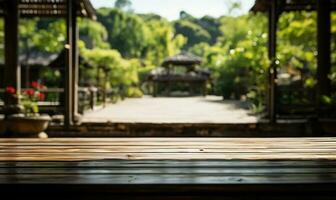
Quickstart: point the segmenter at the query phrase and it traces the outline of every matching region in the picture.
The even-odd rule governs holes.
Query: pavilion
[[[20,91],[21,85],[20,80],[21,80],[18,45],[19,34],[18,25],[20,17],[28,18],[35,17],[62,18],[66,20],[67,37],[66,44],[64,48],[66,53],[65,69],[64,102],[64,123],[67,128],[73,124],[74,119],[78,112],[78,99],[77,95],[78,85],[78,67],[79,59],[77,46],[78,36],[77,17],[87,17],[95,20],[95,11],[89,0],[0,0],[0,15],[4,17],[5,27],[5,66],[3,80],[4,78],[4,85],[9,85],[15,87],[17,91]],[[11,104],[15,103],[5,100],[5,104]]]
[[[167,90],[167,95],[170,96],[172,91],[173,86],[178,87],[177,83],[183,84],[187,84],[189,89],[188,95],[195,95],[196,88],[200,88],[200,91],[201,95],[206,96],[206,88],[207,84],[210,79],[210,72],[205,69],[200,69],[199,66],[202,62],[201,58],[186,52],[183,52],[166,58],[161,65],[162,67],[155,69],[150,76],[149,79],[153,83],[154,87],[153,95],[155,98],[158,94],[158,87],[164,85]]]
[[[277,31],[278,27],[277,24],[281,13],[297,11],[317,11],[317,53],[318,51],[317,60],[317,70],[316,77],[317,81],[316,96],[316,105],[315,112],[319,115],[322,109],[321,100],[322,96],[331,94],[331,82],[328,76],[331,70],[331,12],[336,10],[336,0],[256,0],[254,5],[251,10],[254,12],[267,12],[269,20],[268,34],[269,38],[269,42],[268,46],[269,50],[268,55],[271,62],[268,73],[268,95],[267,104],[269,117],[271,122],[276,122],[277,114],[276,95],[277,97],[277,84],[276,86],[278,64],[277,59]]]

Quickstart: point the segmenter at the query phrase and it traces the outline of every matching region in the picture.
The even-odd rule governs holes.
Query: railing
[[[40,112],[45,113],[52,114],[59,114],[63,113],[63,109],[62,101],[64,90],[63,88],[49,88],[41,90],[45,95],[45,101],[42,101],[38,102],[39,108],[40,108]],[[98,103],[98,93],[102,91],[94,87],[79,87],[78,91],[78,95],[79,101],[78,109],[80,113],[84,113],[86,110],[93,109]],[[3,106],[4,106],[3,98],[5,90],[6,89],[0,89],[0,110],[1,112]]]
[[[277,96],[277,112],[280,114],[299,114],[297,115],[313,113],[315,111],[315,107],[316,91],[314,88],[308,88],[289,86],[280,86],[278,87]]]
[[[5,89],[1,88],[0,89],[0,106],[1,108],[4,104],[3,99],[3,95],[5,91]]]

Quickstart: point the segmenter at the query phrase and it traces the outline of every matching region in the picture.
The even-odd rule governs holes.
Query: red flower
[[[40,101],[44,101],[45,99],[45,94],[44,93],[40,93],[39,92],[38,97]]]
[[[25,92],[28,96],[33,96],[35,92],[34,91],[33,89],[26,89]]]
[[[40,85],[37,81],[33,81],[31,84],[32,87],[35,88],[39,88],[39,84]]]
[[[16,92],[15,88],[11,86],[7,86],[9,87],[6,87],[6,93],[11,94],[15,94]]]

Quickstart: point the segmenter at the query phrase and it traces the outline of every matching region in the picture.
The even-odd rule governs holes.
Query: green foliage
[[[45,99],[45,95],[42,91],[41,93],[41,89],[46,89],[46,87],[45,86],[38,83],[38,82],[35,81],[31,83],[31,86],[33,87],[24,90],[21,94],[16,94],[18,95],[20,100],[20,104],[23,108],[23,112],[25,115],[26,116],[33,116],[38,114],[39,113],[39,109],[38,102],[40,101],[44,101]]]
[[[187,37],[187,42],[183,48],[187,50],[188,49],[196,44],[201,43],[203,42],[208,43],[211,41],[211,36],[207,31],[197,24],[192,22],[188,20],[179,20],[174,23],[174,28],[175,26],[176,33],[181,34],[186,37]]]
[[[50,23],[48,23],[47,27],[42,29],[37,29],[37,33],[33,32],[30,34],[34,34],[33,41],[35,47],[43,51],[50,52],[60,52],[64,47],[64,45],[66,41],[66,36],[65,38],[66,32],[66,28],[64,20],[55,20]]]
[[[114,50],[93,49],[91,50],[84,50],[82,53],[86,59],[91,61],[94,66],[101,68],[101,72],[99,74],[98,70],[93,71],[93,72],[89,70],[88,72],[84,71],[84,75],[89,79],[94,79],[99,76],[98,80],[107,80],[107,82],[102,81],[94,83],[95,85],[112,89],[113,88],[120,89],[121,87],[124,93],[119,95],[124,95],[127,97],[137,97],[142,96],[142,92],[140,90],[138,86],[139,85],[138,70],[141,66],[138,60],[134,59],[128,60],[123,59],[118,51]]]
[[[207,30],[211,37],[210,42],[210,44],[214,44],[217,42],[217,38],[219,38],[222,34],[222,32],[220,30],[220,20],[216,18],[214,18],[210,16],[205,16],[201,18],[196,22],[204,29]]]
[[[282,67],[289,68],[300,69],[307,68],[310,72],[310,78],[313,77],[315,72],[317,63],[316,62],[316,44],[316,14],[312,13],[304,12],[290,12],[292,13],[287,13],[281,16],[279,20],[278,45],[278,58]]]
[[[142,17],[146,20],[146,24],[149,30],[147,34],[148,36],[148,44],[144,50],[144,57],[146,61],[150,64],[159,65],[163,59],[169,56],[176,54],[185,43],[186,39],[182,35],[178,34],[174,36],[174,31],[173,27],[169,23],[169,22],[163,19],[157,19],[156,17],[152,17],[143,15]]]
[[[223,17],[221,20],[221,27],[225,27],[227,31],[223,31],[222,36],[215,45],[211,46],[205,43],[201,43],[191,48],[191,51],[196,54],[203,57],[205,63],[204,65],[210,68],[213,73],[215,84],[214,92],[218,95],[224,95],[225,98],[229,98],[234,97],[239,99],[242,95],[246,95],[255,102],[256,107],[261,108],[265,95],[265,83],[268,64],[266,42],[267,44],[266,23],[266,18],[261,15],[248,15],[250,16],[230,17]],[[261,25],[256,26],[257,22]]]
[[[109,44],[107,43],[108,33],[106,29],[101,23],[87,19],[81,19],[79,23],[79,29],[80,39],[85,42],[85,46],[90,49],[95,48],[100,48],[107,49],[109,48]]]
[[[130,8],[132,4],[130,0],[116,0],[114,6],[119,9],[130,9]]]
[[[174,23],[175,31],[176,29],[176,34],[181,34],[185,37],[186,37],[188,42],[183,46],[184,51],[185,50],[189,50],[191,47],[200,43],[207,43],[212,45],[216,43],[218,38],[220,37],[222,33],[220,29],[221,23],[219,18],[214,18],[210,16],[205,16],[201,18],[195,18],[191,15],[184,11],[180,11],[180,19],[175,21]]]
[[[231,49],[236,47],[238,42],[242,41],[242,40],[246,39],[246,36],[250,30],[251,29],[256,29],[261,28],[261,30],[264,30],[264,27],[263,27],[265,20],[262,20],[259,25],[258,28],[256,27],[257,23],[253,23],[256,16],[251,17],[251,15],[247,15],[245,16],[235,17],[227,16],[223,17],[220,19],[221,23],[220,29],[223,34],[222,35],[218,40],[220,44],[227,46]],[[260,15],[258,18],[261,19]]]
[[[185,38],[178,34],[175,36],[173,26],[168,21],[156,15],[151,14],[145,15],[138,15],[131,13],[123,12],[122,10],[116,9],[103,8],[98,10],[98,20],[107,28],[108,34],[108,41],[111,47],[119,51],[123,57],[130,58],[139,58],[145,60],[150,65],[152,64],[157,65],[167,56],[172,55],[177,52],[185,42]]]
[[[33,47],[34,47],[35,44],[37,40],[36,35],[37,30],[36,23],[36,19],[31,20],[23,19],[25,20],[20,20],[19,28],[20,32],[20,41],[19,46],[21,50],[27,51]]]
[[[242,6],[242,2],[241,1],[233,0],[227,0],[225,1],[228,11],[227,10],[228,15],[230,15],[235,14],[233,13],[237,10],[240,10]]]
[[[108,30],[108,41],[110,45],[113,49],[117,49],[124,57],[132,58],[130,57],[142,57],[144,48],[148,45],[148,35],[149,31],[144,22],[141,18],[135,15],[128,13],[126,13],[118,9],[110,9],[104,8],[98,10],[97,15],[98,15],[98,19]]]

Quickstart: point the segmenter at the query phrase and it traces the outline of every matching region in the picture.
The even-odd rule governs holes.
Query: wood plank
[[[8,139],[2,138],[0,141],[4,143],[9,142],[20,142],[24,143],[45,142],[62,142],[66,143],[81,142],[88,142],[92,143],[99,142],[238,142],[242,143],[259,142],[298,142],[336,142],[335,138],[203,138],[205,139],[199,138],[142,138],[97,138],[49,138],[48,140],[42,139]]]
[[[11,175],[30,174],[28,175],[38,174],[47,175],[45,174],[55,175],[59,174],[68,175],[84,175],[89,174],[93,175],[108,174],[126,174],[130,175],[137,174],[152,174],[150,175],[159,174],[169,174],[173,175],[177,174],[204,175],[210,175],[227,176],[240,175],[259,176],[274,175],[291,176],[299,174],[305,175],[303,174],[309,175],[316,174],[325,175],[336,176],[336,170],[335,166],[322,168],[318,167],[311,168],[307,167],[303,168],[294,168],[290,166],[284,167],[273,168],[265,167],[256,167],[252,168],[246,167],[228,167],[224,168],[220,167],[211,167],[213,166],[198,168],[200,167],[195,167],[191,168],[187,167],[155,167],[131,168],[115,166],[99,168],[90,167],[86,168],[80,167],[82,168],[69,167],[65,166],[63,167],[39,167],[11,168],[0,168],[0,175]]]
[[[278,141],[270,142],[251,142],[247,143],[241,142],[189,142],[86,142],[88,143],[77,141],[79,142],[67,142],[69,143],[63,142],[45,142],[41,141],[41,142],[28,143],[20,142],[12,142],[0,143],[1,146],[6,146],[39,145],[58,145],[62,146],[73,145],[71,146],[80,145],[87,145],[91,146],[104,145],[116,145],[139,146],[163,146],[161,145],[170,146],[175,146],[182,145],[180,146],[193,145],[219,145],[223,146],[225,145],[229,146],[238,145],[254,145],[256,146],[261,145],[267,146],[265,145],[276,146],[294,146],[299,145],[297,146],[312,145],[336,145],[336,142],[304,142],[306,143],[298,142],[276,142]]]
[[[120,142],[125,141],[129,142],[136,141],[140,141],[138,142],[145,141],[177,141],[184,142],[189,141],[193,142],[196,141],[200,142],[217,141],[238,141],[242,142],[247,141],[282,141],[286,142],[295,141],[305,142],[306,141],[326,141],[324,142],[332,141],[336,141],[336,137],[314,137],[308,138],[310,137],[302,138],[303,137],[297,138],[213,138],[215,137],[207,138],[197,138],[193,137],[191,138],[48,138],[48,140],[43,139],[27,138],[2,138],[1,141],[6,142],[29,142],[46,141],[73,142],[71,141],[93,142],[98,141],[105,142],[116,141]]]
[[[32,139],[0,139],[0,160],[19,161],[60,161],[65,160],[69,161],[92,160],[114,159],[137,160],[198,160],[202,159],[211,160],[232,160],[236,159],[251,160],[336,160],[336,138],[231,138],[130,138],[118,138],[86,139],[78,138],[69,140],[68,138],[46,139],[48,140]]]
[[[307,199],[334,199],[336,180],[336,161],[324,161],[320,160],[312,161],[269,161],[263,160],[259,161],[223,160],[195,160],[191,161],[147,160],[134,161],[120,160],[102,160],[100,161],[72,162],[18,162],[0,161],[0,182],[5,194],[17,194],[13,191],[20,191],[20,194],[37,197],[44,197],[54,191],[59,191],[52,197],[78,199],[129,199],[134,195],[134,199],[145,198],[162,199],[173,199],[177,196],[184,195],[183,199],[198,199],[217,199],[209,197],[216,196],[220,199],[271,199],[275,196],[280,199],[298,199],[298,196]]]
[[[43,162],[34,161],[30,162],[28,161],[22,162],[12,162],[6,161],[4,162],[0,162],[0,167],[7,168],[17,168],[34,167],[41,168],[45,167],[52,168],[66,167],[83,168],[99,168],[112,167],[135,168],[140,168],[153,167],[160,168],[164,167],[168,168],[173,167],[177,168],[182,167],[195,168],[208,167],[229,168],[227,167],[236,168],[248,167],[251,168],[261,167],[280,168],[290,167],[295,168],[312,168],[316,167],[321,168],[331,168],[336,166],[336,161],[271,161],[267,161],[263,160],[259,161],[251,161],[241,160],[237,161],[217,160],[192,160],[194,161],[160,160],[131,161],[125,160],[103,160],[99,161],[87,161],[75,162],[71,161],[67,162],[55,162],[51,161]]]
[[[0,183],[8,182],[9,179],[11,183],[30,184],[46,184],[44,183],[53,184],[67,183],[78,184],[110,184],[111,180],[115,184],[177,184],[175,183],[184,184],[235,184],[270,184],[274,183],[281,184],[288,184],[303,183],[307,184],[312,183],[336,183],[336,175],[328,176],[329,175],[323,176],[319,174],[307,175],[283,176],[279,177],[279,175],[259,176],[251,176],[245,175],[237,176],[233,175],[229,176],[209,175],[189,175],[177,174],[173,176],[169,174],[165,175],[127,175],[129,174],[121,175],[110,175],[112,174],[95,175],[85,174],[85,176],[69,176],[65,174],[59,174],[55,175],[47,174],[43,175],[43,174],[38,175],[34,174],[22,174],[18,175],[8,175],[0,177]]]
[[[127,153],[203,153],[263,153],[319,153],[317,154],[326,153],[336,153],[336,148],[330,148],[318,149],[320,148],[312,149],[274,149],[276,148],[268,149],[269,148],[256,149],[224,148],[226,149],[216,148],[158,148],[160,147],[154,148],[144,148],[138,147],[130,148],[126,147],[116,148],[89,148],[83,147],[77,148],[79,147],[73,148],[51,148],[47,147],[41,148],[37,147],[35,148],[12,148],[0,149],[0,156],[5,154],[16,153],[39,153],[43,152],[48,153],[74,153],[72,154],[81,153],[120,153],[118,152]]]
[[[336,183],[336,162],[325,161],[289,161],[273,162],[267,161],[268,165],[264,166],[265,161],[217,161],[213,162],[201,161],[165,161],[161,162],[157,161],[128,161],[106,160],[98,162],[105,165],[102,167],[97,167],[97,162],[76,162],[71,163],[67,162],[57,162],[57,167],[51,163],[45,168],[46,162],[32,162],[36,167],[24,167],[25,162],[0,162],[2,166],[0,169],[0,184],[7,183],[23,183],[28,184],[32,183],[36,184],[51,183],[58,184],[62,183],[73,184],[167,184],[259,184],[286,184],[303,183],[307,184],[312,183]],[[195,167],[201,163],[205,165],[202,167]],[[315,165],[315,167],[303,167],[306,165]],[[147,167],[155,163],[156,167]],[[82,166],[84,163],[88,166]],[[187,166],[195,166],[192,168]]]
[[[123,153],[103,154],[97,153],[75,154],[64,154],[60,153],[56,154],[43,153],[31,154],[30,153],[24,154],[9,153],[0,157],[0,161],[75,161],[96,160],[113,159],[136,160],[203,160],[259,160],[336,160],[336,155],[324,154],[309,153],[305,154],[295,154],[285,153],[287,154],[253,153],[248,155],[244,154],[236,153],[228,153],[222,154],[216,153],[212,154],[196,153],[155,153],[157,154],[149,153]]]
[[[334,148],[336,144],[318,144],[320,143],[310,144],[301,145],[299,144],[273,144],[275,145],[269,144],[225,144],[207,143],[199,144],[195,143],[191,144],[161,144],[163,145],[155,144],[122,144],[124,145],[116,144],[70,144],[66,145],[56,144],[48,144],[44,143],[46,144],[35,144],[23,145],[25,144],[19,145],[0,145],[0,146],[4,146],[4,148],[14,148],[18,146],[23,147],[55,147],[59,146],[67,148],[76,148],[85,146],[89,148],[92,147],[102,146],[119,147],[132,147],[157,148],[161,147],[165,148],[195,148],[200,147],[207,148],[211,147],[216,148],[240,148],[238,147],[245,148],[252,148],[256,149],[265,148],[287,148],[291,149],[314,148]]]
[[[199,172],[196,168],[192,174],[188,168],[180,169],[161,170],[159,169],[142,169],[136,168],[132,170],[136,173],[130,173],[130,170],[126,171],[121,168],[114,167],[114,170],[104,168],[98,174],[96,169],[94,172],[88,173],[87,169],[85,173],[82,172],[86,169],[80,169],[68,172],[58,173],[53,168],[45,169],[35,168],[35,174],[33,169],[19,169],[24,171],[16,173],[18,169],[11,171],[11,167],[8,167],[9,172],[0,177],[0,183],[5,182],[11,179],[15,180],[21,183],[42,183],[46,182],[51,183],[60,183],[59,181],[71,183],[83,183],[96,184],[111,183],[112,179],[114,184],[121,183],[172,183],[184,183],[190,183],[194,184],[201,183],[219,183],[223,184],[242,183],[295,183],[305,182],[306,183],[329,182],[331,183],[336,181],[334,172],[329,172],[321,173],[316,170],[308,170],[304,173],[291,173],[281,170],[272,174],[270,169],[265,168],[256,173],[244,171],[239,172],[239,170],[233,172],[229,170],[235,170],[234,168],[230,169],[220,169],[223,170],[227,170],[226,172],[207,169],[206,168]],[[66,168],[61,168],[58,170],[69,170]],[[156,170],[156,174],[152,172]],[[37,171],[40,169],[43,171]]]

